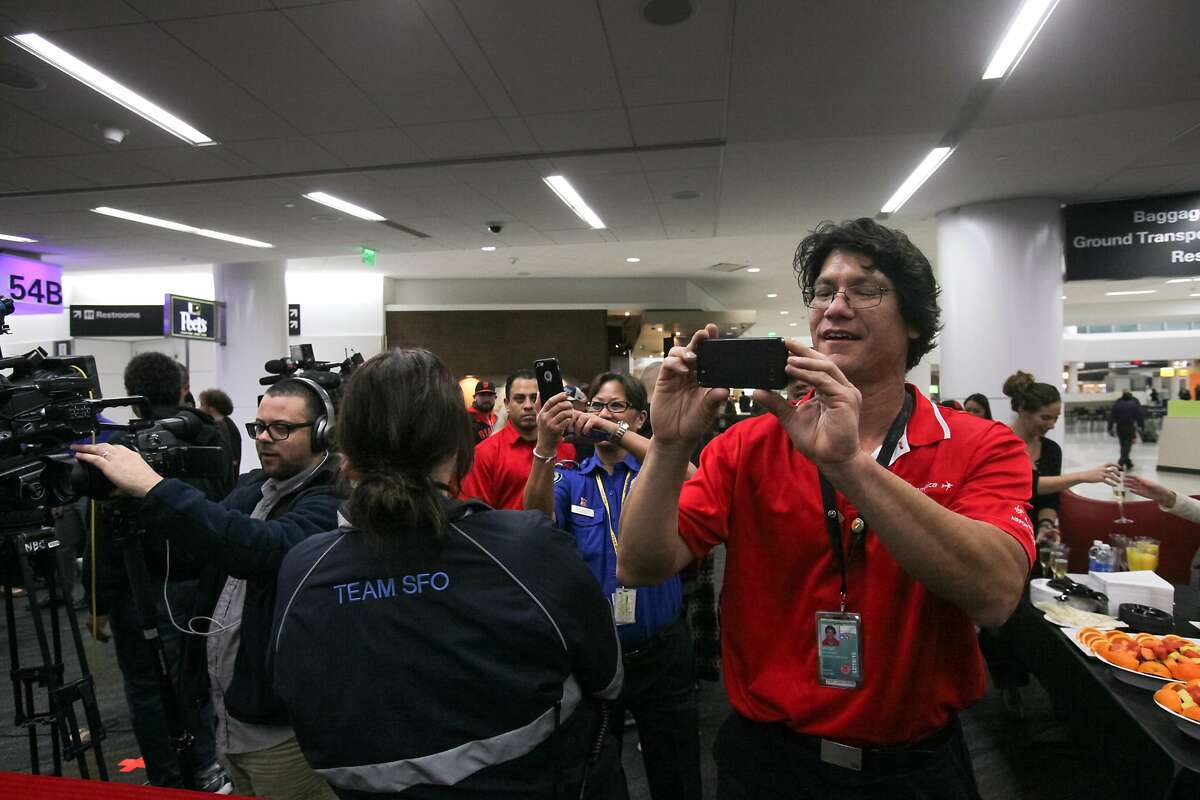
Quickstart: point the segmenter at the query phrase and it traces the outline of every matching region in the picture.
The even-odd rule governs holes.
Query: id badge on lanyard
[[[636,606],[637,594],[635,589],[623,587],[618,587],[611,597],[614,622],[616,626],[634,624],[636,620]],[[606,522],[615,556],[619,548],[619,544],[613,524],[613,518],[612,511],[607,499],[605,488],[598,475],[594,475],[600,497],[606,512]],[[627,473],[621,495],[622,507],[629,492],[632,479],[632,473]]]
[[[852,689],[861,688],[864,680],[862,654],[863,628],[861,614],[847,611],[848,582],[847,573],[847,556],[842,544],[842,522],[837,507],[836,491],[822,474],[820,480],[825,521],[835,562],[840,572],[840,609],[836,611],[817,611],[815,615],[817,644],[817,677],[819,685],[837,688]],[[913,398],[906,390],[904,402],[885,439],[878,456],[878,462],[887,468],[912,412]],[[866,521],[859,517],[851,525],[852,537],[849,558],[857,552],[865,556],[865,543]]]

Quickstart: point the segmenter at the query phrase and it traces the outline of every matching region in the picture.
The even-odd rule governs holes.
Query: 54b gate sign
[[[61,313],[63,305],[62,270],[59,266],[32,259],[0,253],[0,295],[7,295],[14,301],[16,314],[50,314]]]

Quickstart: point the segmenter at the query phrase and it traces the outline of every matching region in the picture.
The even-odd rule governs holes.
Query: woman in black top
[[[1005,381],[1003,391],[1011,400],[1011,408],[1018,415],[1012,424],[1012,431],[1025,443],[1032,470],[1031,517],[1035,522],[1037,541],[1058,540],[1060,536],[1058,517],[1060,495],[1063,490],[1079,484],[1103,482],[1108,475],[1117,476],[1116,464],[1106,464],[1084,471],[1062,475],[1062,450],[1058,444],[1045,436],[1056,424],[1062,410],[1061,396],[1057,388],[1049,384],[1036,382],[1031,374],[1019,370]],[[983,628],[980,633],[980,646],[994,684],[1001,691],[1005,714],[1020,719],[1024,713],[1019,688],[1029,683],[1029,670],[999,629]]]
[[[1053,429],[1062,411],[1062,401],[1058,389],[1050,384],[1036,382],[1031,374],[1019,370],[1006,380],[1003,391],[1011,400],[1011,406],[1018,416],[1012,424],[1012,431],[1024,442],[1031,461],[1033,473],[1033,488],[1031,500],[1038,540],[1059,538],[1058,516],[1060,492],[1083,483],[1100,483],[1111,477],[1115,480],[1120,470],[1115,463],[1107,463],[1082,471],[1062,475],[1062,450],[1056,442],[1045,437]]]

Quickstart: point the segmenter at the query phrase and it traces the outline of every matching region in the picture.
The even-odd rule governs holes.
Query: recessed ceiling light
[[[770,299],[773,299],[778,297],[778,293],[769,293],[765,296]]]
[[[545,176],[543,180],[568,207],[582,220],[594,229],[603,229],[607,227],[596,213],[587,204],[581,196],[564,176],[560,175]]]
[[[798,323],[796,322],[790,322],[789,325],[789,327],[794,327],[798,326]]]
[[[1119,296],[1142,295],[1156,293],[1156,290],[1130,290],[1126,291],[1115,291],[1105,292],[1106,296]]]
[[[484,252],[493,252],[497,250],[497,246],[492,246],[483,246],[479,249]]]
[[[627,311],[625,313],[624,311],[624,316],[628,317],[631,316],[631,312]]]
[[[1068,296],[1064,295],[1062,295],[1061,298],[1064,302],[1065,301],[1068,299]]]
[[[11,42],[60,70],[96,91],[170,133],[193,145],[212,145],[217,143],[213,139],[159,106],[57,46],[38,34],[30,33],[6,37]]]
[[[783,310],[779,312],[780,314],[785,316],[790,314],[791,313],[787,310]]]
[[[139,223],[230,242],[258,248],[274,248],[272,244],[256,240],[208,229],[198,228],[182,223],[103,206],[90,209],[95,213]]]
[[[638,263],[642,260],[638,257],[628,257],[624,260],[629,263]]]
[[[662,332],[664,330],[663,326],[659,325],[661,326],[657,326],[656,329],[658,332]]]
[[[920,187],[945,161],[955,149],[949,146],[933,148],[882,207],[881,213],[890,214],[899,210]]]
[[[302,196],[307,199],[335,209],[365,221],[378,222],[386,221],[385,217],[367,209],[323,192],[310,192]]]
[[[751,267],[746,270],[749,273],[759,273],[761,270],[761,268],[753,267]]]
[[[983,73],[982,78],[988,80],[1001,78],[1010,73],[1017,65],[1057,5],[1059,0],[1025,0],[1014,17]]]
[[[36,239],[6,234],[0,234],[0,240],[24,243],[33,243],[37,241]]]

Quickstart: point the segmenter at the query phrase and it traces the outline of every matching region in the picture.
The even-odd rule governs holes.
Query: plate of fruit
[[[1133,634],[1118,630],[1102,632],[1092,628],[1080,629],[1077,639],[1113,668],[1115,677],[1136,687],[1157,690],[1164,682],[1200,679],[1200,643],[1174,635],[1159,637],[1145,633]]]
[[[1179,682],[1170,683],[1157,690],[1154,696],[1155,703],[1174,717],[1179,730],[1193,738],[1200,739],[1200,679],[1192,679],[1185,683]]]

